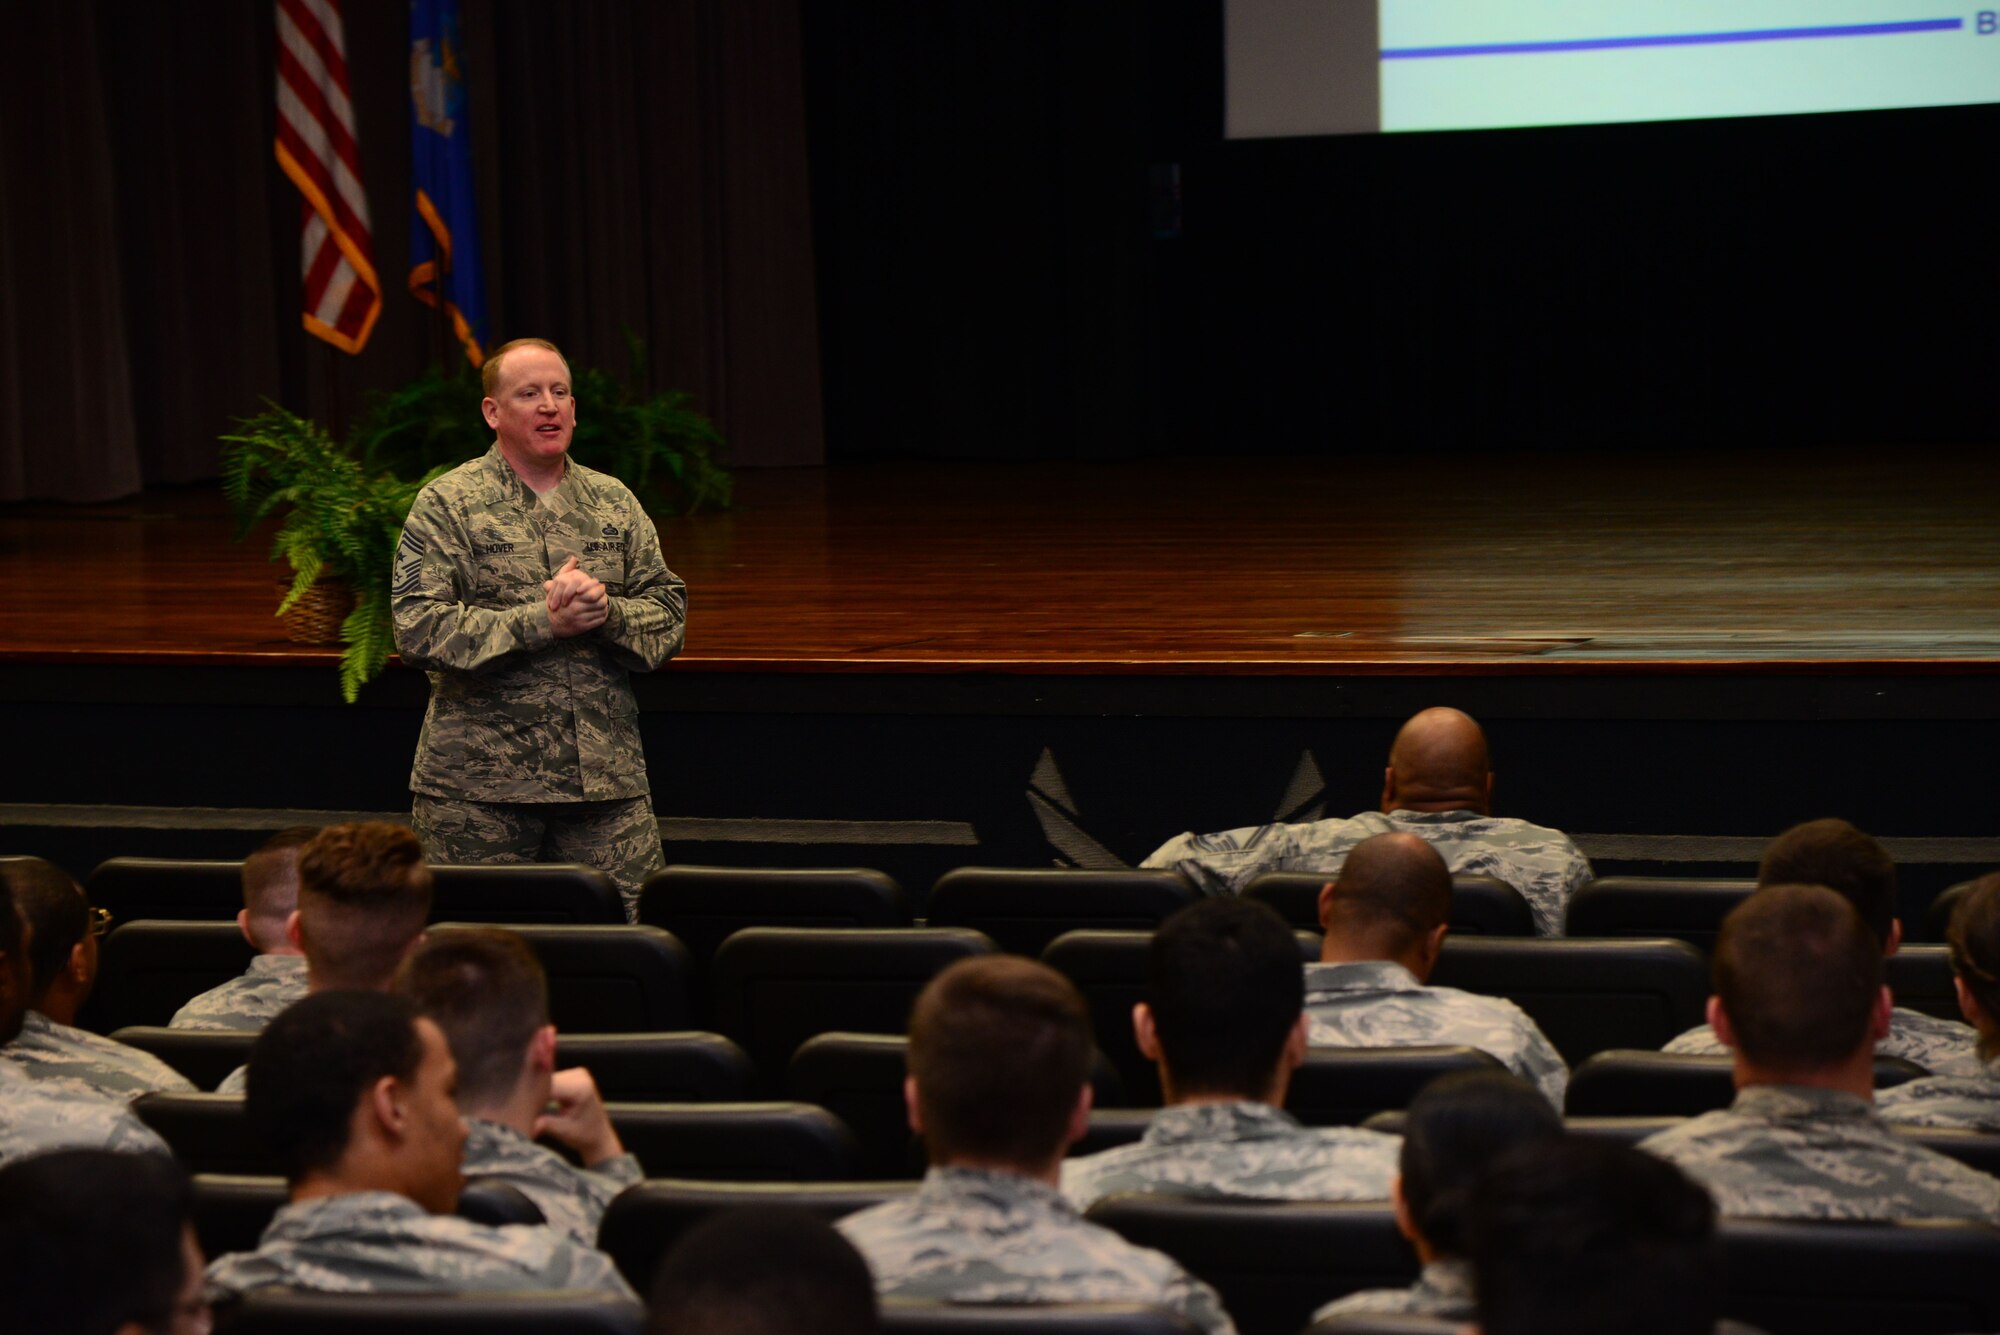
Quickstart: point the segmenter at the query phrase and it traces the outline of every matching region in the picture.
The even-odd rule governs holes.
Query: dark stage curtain
[[[334,424],[351,421],[369,393],[405,382],[439,353],[431,313],[408,295],[407,5],[401,0],[347,0],[347,54],[385,312],[360,357],[331,353],[299,329],[298,197],[273,162],[273,20],[270,0],[212,0],[199,7],[51,2],[10,8],[17,68],[0,99],[0,500],[100,500],[215,475],[217,436],[267,397]],[[552,336],[580,363],[624,370],[627,330],[646,342],[648,384],[689,390],[727,436],[735,464],[813,464],[822,458],[819,370],[797,0],[469,1],[464,30],[492,334]]]

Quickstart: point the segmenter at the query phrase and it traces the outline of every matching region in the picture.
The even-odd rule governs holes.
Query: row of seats
[[[731,935],[715,954],[710,1007],[696,1007],[691,954],[674,936],[654,926],[519,926],[549,975],[552,1015],[559,1027],[580,1032],[655,1032],[709,1026],[740,1044],[772,1090],[802,1042],[827,1030],[902,1033],[915,995],[934,973],[958,959],[998,949],[990,938],[968,928],[745,928]],[[1511,999],[1529,1013],[1572,1065],[1609,1048],[1656,1048],[1700,1022],[1710,987],[1706,962],[1695,949],[1677,940],[1448,937],[1431,982]],[[87,1020],[99,1030],[163,1024],[192,996],[242,973],[251,953],[233,924],[139,921],[117,926],[104,941],[100,979]],[[1127,1103],[1157,1103],[1157,1081],[1130,1034],[1131,1007],[1144,996],[1149,931],[1065,932],[1041,956],[1078,985],[1091,1009],[1099,1044],[1121,1078]],[[1946,947],[1908,947],[1889,960],[1889,981],[1901,1004],[1951,1017],[1958,1013]],[[1317,958],[1318,937],[1300,933],[1301,961]]]

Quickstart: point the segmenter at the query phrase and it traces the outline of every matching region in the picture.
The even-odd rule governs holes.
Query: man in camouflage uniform
[[[1903,927],[1896,913],[1898,889],[1894,862],[1881,843],[1842,819],[1821,819],[1798,825],[1784,832],[1767,847],[1760,863],[1758,884],[1811,884],[1825,886],[1846,897],[1877,937],[1884,957],[1894,955],[1902,942]],[[1934,1073],[1976,1076],[1982,1071],[1975,1049],[1978,1036],[1971,1026],[1902,1007],[1893,1009],[1889,1030],[1876,1047],[1876,1055],[1906,1059]],[[1719,1055],[1729,1050],[1705,1024],[1672,1039],[1663,1051],[1681,1054]]]
[[[193,998],[170,1018],[170,1027],[214,1031],[258,1031],[307,992],[307,963],[291,929],[299,892],[298,863],[302,848],[319,832],[312,826],[292,827],[275,834],[245,860],[241,872],[245,906],[236,919],[245,938],[258,952],[243,975]]]
[[[483,369],[484,415],[497,436],[493,449],[425,486],[408,515],[394,562],[392,604],[397,647],[405,663],[430,670],[431,697],[411,778],[414,823],[433,862],[583,861],[607,871],[632,909],[643,880],[663,864],[628,672],[656,670],[682,646],[686,608],[685,585],[663,563],[654,526],[624,484],[566,458],[576,416],[567,364],[551,344],[518,339],[496,350]]]
[[[451,1093],[455,1067],[441,1032],[403,997],[378,993],[330,992],[311,995],[275,1020],[253,1046],[246,1111],[251,1127],[278,1155],[291,1185],[291,1203],[277,1211],[255,1251],[220,1256],[207,1270],[209,1297],[219,1301],[272,1285],[341,1293],[410,1293],[574,1289],[633,1296],[608,1257],[543,1226],[490,1227],[451,1216],[460,1188],[459,1156],[465,1130]]]
[[[0,866],[29,934],[28,967],[34,983],[29,1005],[16,1038],[0,1047],[0,1058],[32,1077],[68,1079],[107,1096],[128,1100],[152,1091],[193,1092],[194,1085],[155,1055],[74,1026],[75,1016],[92,989],[99,964],[92,909],[82,888],[65,872],[44,860],[23,858]]]
[[[123,1102],[106,1097],[74,1081],[61,1078],[35,1079],[8,1062],[0,1062],[0,1164],[58,1149],[90,1148],[132,1152],[169,1153],[166,1143],[136,1119]],[[20,1028],[34,983],[26,952],[28,932],[17,911],[8,879],[0,876],[0,1043],[13,1041]]]
[[[1365,839],[1348,854],[1337,880],[1322,890],[1318,907],[1324,936],[1320,963],[1305,966],[1306,1009],[1312,1046],[1378,1047],[1464,1045],[1480,1049],[1537,1086],[1560,1111],[1569,1073],[1561,1056],[1532,1020],[1511,1001],[1427,984],[1448,930],[1451,895],[1450,871],[1428,842],[1410,833],[1388,833]]]
[[[638,1161],[625,1151],[587,1069],[555,1070],[556,1028],[548,1020],[547,983],[542,966],[518,934],[496,928],[469,928],[429,934],[400,970],[395,988],[442,1030],[458,1068],[456,1100],[469,1125],[461,1169],[468,1178],[499,1180],[517,1188],[540,1208],[546,1223],[586,1247],[593,1246],[609,1200],[644,1177]],[[536,1139],[551,1137],[576,1152],[585,1166],[580,1170]]]
[[[1088,1011],[1074,986],[1044,965],[1015,955],[963,959],[940,973],[920,994],[910,1022],[906,1091],[913,1129],[925,1135],[932,1166],[915,1195],[850,1215],[838,1226],[869,1263],[879,1295],[965,1303],[1139,1302],[1171,1309],[1207,1333],[1234,1332],[1214,1292],[1165,1255],[1131,1245],[1111,1232],[1085,1221],[1058,1191],[1059,1162],[1088,1126],[1092,1042]]]
[[[2000,1131],[2000,872],[1981,877],[1959,901],[1947,932],[1960,1009],[1978,1033],[1975,1070],[1959,1074],[1931,1075],[1877,1093],[1876,1107],[1885,1119],[1895,1123],[1993,1132]]]
[[[1645,1140],[1640,1147],[1677,1165],[1710,1191],[1723,1215],[1815,1219],[1964,1218],[2000,1223],[2000,1181],[1894,1133],[1872,1106],[1874,1046],[1889,1028],[1891,1004],[1882,977],[1881,941],[1845,898],[1819,885],[1778,885],[1763,888],[1724,918],[1713,962],[1716,993],[1708,1004],[1710,1024],[1734,1053],[1737,1095],[1730,1108],[1708,1113]]]
[[[1062,1163],[1062,1193],[1081,1210],[1110,1194],[1152,1192],[1195,1197],[1334,1201],[1387,1199],[1396,1168],[1400,1138],[1358,1128],[1306,1128],[1281,1109],[1290,1077],[1306,1053],[1307,1029],[1296,940],[1274,910],[1254,900],[1208,899],[1175,913],[1156,932],[1150,948],[1147,999],[1134,1006],[1133,1023],[1139,1049],[1158,1066],[1167,1106],[1152,1119],[1141,1141]]]
[[[1382,833],[1406,831],[1435,846],[1453,874],[1489,875],[1514,887],[1529,903],[1539,935],[1559,936],[1570,897],[1593,878],[1588,862],[1564,833],[1519,819],[1491,816],[1493,779],[1484,732],[1472,718],[1452,708],[1431,708],[1414,715],[1398,733],[1389,756],[1380,811],[1300,824],[1275,824],[1204,834],[1182,833],[1145,858],[1142,867],[1176,869],[1208,894],[1238,894],[1263,873],[1286,871],[1338,874],[1349,851],[1363,840]]]

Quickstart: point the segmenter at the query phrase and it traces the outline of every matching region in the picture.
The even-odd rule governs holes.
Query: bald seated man
[[[1564,833],[1515,818],[1491,815],[1494,781],[1485,734],[1476,720],[1456,709],[1440,707],[1420,711],[1400,728],[1390,751],[1379,812],[1297,824],[1270,824],[1206,834],[1182,833],[1144,859],[1143,867],[1176,869],[1207,894],[1238,894],[1263,873],[1284,871],[1337,875],[1353,847],[1371,836],[1393,832],[1414,834],[1435,848],[1452,874],[1488,874],[1514,887],[1529,902],[1539,935],[1560,936],[1568,900],[1593,877],[1587,860]]]
[[[1371,1048],[1462,1044],[1488,1053],[1514,1073],[1536,1085],[1558,1112],[1562,1107],[1569,1072],[1563,1058],[1530,1017],[1511,1001],[1427,984],[1448,932],[1452,881],[1443,861],[1430,844],[1410,833],[1388,833],[1362,840],[1348,856],[1338,880],[1322,888],[1318,910],[1324,934],[1320,963],[1305,965],[1305,1004],[1311,1046]]]

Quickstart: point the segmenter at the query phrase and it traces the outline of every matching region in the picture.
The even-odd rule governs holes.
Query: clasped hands
[[[573,637],[597,628],[607,620],[609,609],[609,598],[604,584],[579,567],[577,558],[572,554],[552,578],[544,582],[551,628],[557,637]]]

